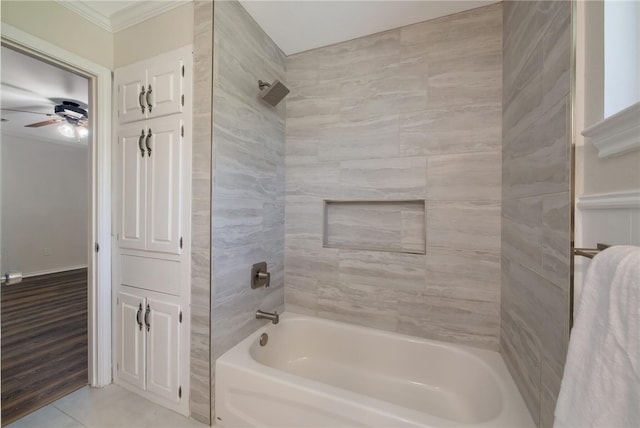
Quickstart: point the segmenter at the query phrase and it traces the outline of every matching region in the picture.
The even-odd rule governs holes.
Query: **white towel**
[[[626,246],[614,246],[595,256],[589,268],[580,300],[577,307],[575,322],[570,337],[569,347],[560,392],[555,411],[554,427],[640,427],[640,247]]]

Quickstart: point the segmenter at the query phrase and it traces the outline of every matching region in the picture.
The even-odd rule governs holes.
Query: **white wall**
[[[42,141],[28,140],[3,134],[1,144],[2,155],[1,159],[2,227],[1,242],[3,270],[20,270],[24,275],[87,265],[88,243],[88,150],[86,145],[64,145]]]
[[[23,31],[45,40],[75,54],[108,68],[113,68],[113,34],[88,21],[79,15],[53,1],[30,1],[2,0],[0,4],[2,22],[9,24]]]
[[[576,78],[575,119],[575,147],[576,151],[575,190],[577,206],[575,213],[575,246],[593,248],[598,243],[640,245],[640,203],[638,193],[640,189],[640,151],[631,152],[615,157],[599,158],[597,150],[588,138],[584,138],[580,133],[585,129],[602,121],[607,114],[607,97],[611,100],[610,88],[606,88],[605,50],[605,6],[602,0],[577,2]],[[574,282],[575,290],[574,301],[578,301],[583,278],[590,263],[588,259],[576,256],[575,261]],[[622,48],[626,49],[630,46],[625,44]]]
[[[118,32],[114,34],[114,68],[120,67],[176,49],[193,43],[194,3],[190,2]]]

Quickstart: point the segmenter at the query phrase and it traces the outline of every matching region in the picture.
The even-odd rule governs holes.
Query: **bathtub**
[[[277,325],[267,324],[216,360],[215,369],[215,410],[217,427],[436,427],[459,426],[488,427],[534,427],[533,421],[500,355],[495,352],[412,337],[348,324],[285,312]],[[265,347],[259,344],[262,333],[269,335]]]

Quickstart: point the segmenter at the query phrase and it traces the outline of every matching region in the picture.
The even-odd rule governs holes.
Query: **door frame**
[[[111,158],[112,72],[107,68],[7,24],[3,23],[1,27],[2,41],[37,58],[63,66],[88,78],[90,83],[89,106],[95,120],[92,126],[92,142],[90,146],[91,178],[91,189],[89,213],[90,235],[88,266],[88,362],[89,384],[94,387],[104,387],[112,382],[111,344],[111,177]]]

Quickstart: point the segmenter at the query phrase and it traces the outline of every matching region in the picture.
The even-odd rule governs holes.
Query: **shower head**
[[[280,81],[276,80],[271,84],[259,80],[258,85],[261,90],[260,94],[259,94],[262,99],[269,104],[274,107],[289,93],[289,89],[283,84]]]

